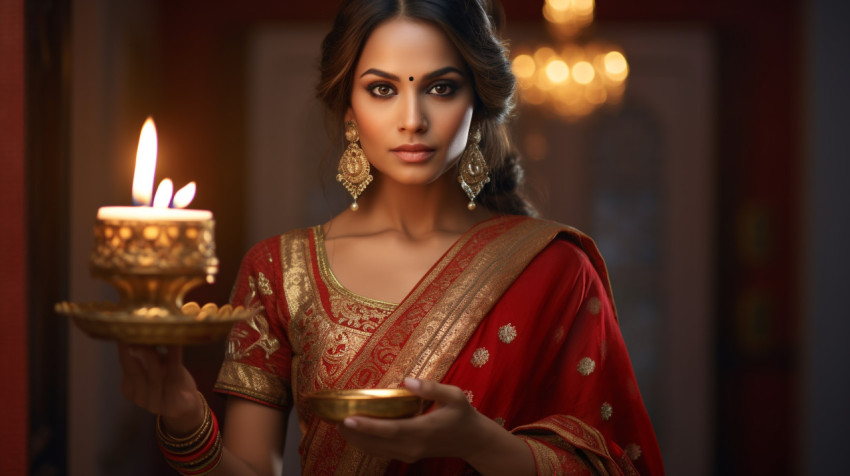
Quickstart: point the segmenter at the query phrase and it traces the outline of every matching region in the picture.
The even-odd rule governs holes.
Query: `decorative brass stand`
[[[242,307],[226,305],[220,308],[213,303],[200,306],[196,303],[182,304],[185,293],[206,281],[212,283],[218,270],[218,260],[215,255],[213,220],[179,221],[103,220],[98,219],[94,228],[95,244],[91,259],[92,276],[107,282],[118,290],[120,298],[118,303],[77,303],[63,302],[54,306],[57,312],[71,317],[76,325],[91,337],[148,345],[186,345],[216,341],[227,335],[232,324],[250,316],[250,312]]]

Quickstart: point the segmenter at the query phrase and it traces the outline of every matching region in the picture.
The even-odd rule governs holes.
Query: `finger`
[[[367,433],[367,424],[375,419],[358,417],[354,418],[350,417],[336,427],[344,439],[362,451],[375,456],[398,460],[406,462],[412,462],[420,458],[419,454],[422,450],[421,442],[416,439],[400,438],[396,437],[390,438]]]
[[[121,389],[124,396],[135,403],[137,403],[138,393],[143,388],[146,381],[145,370],[141,358],[126,344],[120,342],[118,347],[119,355],[119,359],[122,369],[122,376]]]
[[[164,369],[164,379],[166,387],[171,388],[180,388],[183,383],[184,371],[182,363],[182,347],[178,346],[161,347],[161,359]]]
[[[165,362],[166,366],[170,369],[176,369],[182,366],[182,358],[183,350],[181,346],[176,345],[174,346],[169,346],[165,347]]]
[[[197,387],[193,378],[182,362],[183,347],[179,346],[168,346],[163,355],[163,362],[165,374],[164,381],[163,398],[168,399],[163,403],[169,408],[162,408],[163,412],[167,411],[172,412],[180,412],[187,408],[193,408],[198,399],[198,394]]]
[[[164,381],[166,377],[165,365],[164,364],[165,357],[156,349],[152,348],[147,360],[148,365],[147,380],[148,410],[156,414],[162,413],[162,403],[164,399]]]
[[[413,418],[399,419],[381,419],[355,416],[353,417],[347,417],[343,422],[341,426],[353,432],[384,439],[397,439],[409,436],[416,427],[416,422],[410,423]]]
[[[141,345],[131,345],[128,349],[128,353],[137,360],[142,368],[142,379],[139,380],[137,390],[135,394],[134,402],[139,406],[149,411],[153,412],[151,405],[154,399],[155,391],[151,387],[158,378],[153,375],[157,370],[160,365],[160,357],[157,353],[154,347]]]
[[[458,387],[442,384],[432,381],[407,377],[404,379],[405,387],[425,400],[431,400],[443,405],[450,404],[459,404],[468,403],[464,394]]]
[[[122,391],[132,402],[144,409],[147,402],[147,391],[148,369],[149,365],[144,354],[136,346],[125,346],[119,348],[119,360],[124,368],[122,384]]]

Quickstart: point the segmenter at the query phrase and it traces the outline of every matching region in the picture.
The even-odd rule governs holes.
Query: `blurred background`
[[[599,0],[591,23],[565,32],[543,18],[543,1],[505,0],[506,30],[515,64],[523,86],[512,135],[525,161],[530,195],[544,215],[591,233],[609,264],[624,336],[671,475],[833,474],[843,471],[850,400],[850,312],[843,298],[850,238],[850,150],[846,136],[850,130],[848,3],[828,0],[644,0]],[[339,139],[327,136],[322,109],[312,98],[320,43],[339,2],[108,0],[1,0],[0,5],[0,220],[0,301],[8,306],[0,339],[0,372],[6,384],[0,396],[0,458],[4,474],[63,475],[170,475],[155,447],[152,417],[137,410],[120,395],[116,345],[89,338],[52,311],[55,302],[115,300],[114,291],[87,274],[94,216],[101,205],[129,205],[135,154],[142,122],[152,115],[160,135],[157,180],[170,176],[178,186],[194,179],[199,189],[192,207],[213,210],[221,269],[215,283],[192,292],[188,299],[225,304],[242,255],[255,241],[295,228],[323,222],[347,204],[333,177]],[[224,400],[210,392],[223,354],[223,343],[188,348],[185,358],[214,408],[221,411]],[[625,62],[582,80],[581,56],[595,50],[620,52]],[[294,442],[287,453],[288,468],[297,472]]]

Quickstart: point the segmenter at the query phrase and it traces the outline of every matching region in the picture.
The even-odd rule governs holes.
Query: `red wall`
[[[2,318],[3,326],[0,335],[0,375],[4,381],[0,407],[0,459],[3,474],[22,475],[27,473],[28,393],[27,362],[27,297],[25,195],[25,124],[24,45],[24,1],[0,1],[0,56],[2,63],[0,70],[0,223],[4,224],[0,238],[0,302],[3,306]]]

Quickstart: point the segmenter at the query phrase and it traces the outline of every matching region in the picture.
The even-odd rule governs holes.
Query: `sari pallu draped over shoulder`
[[[538,474],[663,474],[663,467],[652,427],[643,405],[619,329],[605,265],[591,239],[576,230],[553,222],[513,216],[487,220],[464,234],[431,269],[401,304],[385,306],[386,315],[372,320],[374,327],[367,335],[338,334],[339,348],[324,344],[324,349],[345,348],[347,354],[338,358],[330,350],[315,358],[316,336],[335,330],[324,323],[333,313],[333,279],[323,258],[322,228],[280,237],[281,288],[285,291],[284,337],[291,348],[291,375],[283,380],[291,385],[304,434],[300,446],[303,474],[459,474],[474,473],[462,460],[449,458],[426,459],[412,464],[372,457],[345,443],[334,427],[313,417],[302,397],[310,391],[325,388],[397,388],[407,376],[459,386],[477,410],[527,442],[534,456]],[[220,389],[244,396],[247,391]],[[373,302],[376,309],[388,303]]]

